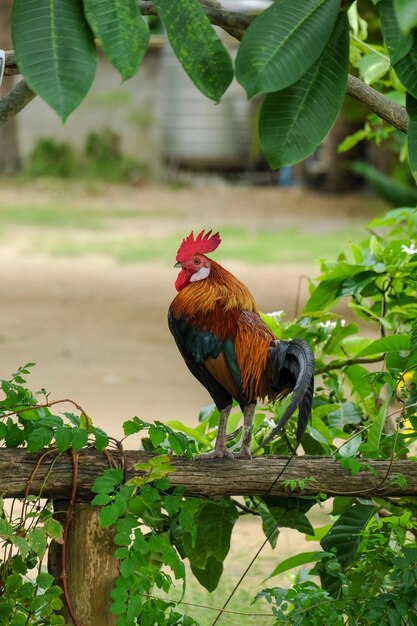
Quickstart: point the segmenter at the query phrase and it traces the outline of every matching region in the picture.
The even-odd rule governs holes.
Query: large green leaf
[[[296,567],[310,563],[318,561],[328,556],[331,556],[331,553],[327,552],[319,551],[309,552],[301,553],[283,560],[273,571],[268,577],[269,578],[278,575]]]
[[[214,556],[210,556],[207,560],[204,568],[199,568],[191,561],[191,569],[194,575],[203,587],[210,592],[214,591],[217,587],[219,581],[223,570],[223,564],[217,560]]]
[[[91,30],[86,22],[80,0],[15,0],[13,7],[12,22],[12,32],[17,62],[21,71],[30,87],[54,109],[63,120],[82,102],[93,81],[96,68],[96,51]]]
[[[335,551],[336,557],[343,568],[347,567],[354,559],[358,547],[361,541],[361,533],[376,510],[376,507],[364,504],[356,504],[346,509],[320,542],[323,549],[329,552]],[[320,574],[322,587],[335,599],[339,596],[342,585],[342,580],[340,576],[324,569]]]
[[[304,534],[313,535],[314,531],[309,520],[303,512],[296,509],[287,510],[281,507],[268,506],[265,502],[260,501],[258,505],[258,510],[261,515],[263,530],[273,548],[275,548],[279,532],[280,527],[292,528],[298,530]]]
[[[120,74],[124,80],[131,78],[137,71],[148,46],[149,38],[148,28],[139,12],[136,0],[84,0],[85,15],[90,26],[103,51]]]
[[[330,412],[327,419],[329,427],[334,429],[343,430],[346,425],[355,424],[359,424],[362,418],[362,414],[360,409],[358,405],[350,401],[344,401],[340,406],[338,410]]]
[[[153,3],[165,26],[169,40],[174,51],[181,64],[197,88],[205,95],[213,100],[218,102],[233,78],[233,69],[230,56],[213,29],[205,13],[198,0],[155,0]]]
[[[398,22],[400,27],[402,31],[408,31],[413,28],[417,26],[417,4],[415,0],[394,0],[394,7]]]
[[[270,165],[275,168],[296,163],[305,158],[314,151],[324,138],[335,121],[345,96],[348,70],[349,35],[347,14],[341,14],[333,34],[326,48],[320,57],[296,83],[285,89],[266,96],[260,112],[259,133],[262,150]]]
[[[353,504],[350,508],[346,509],[323,538],[320,542],[323,550],[330,552],[334,549],[338,560],[344,567],[351,563],[361,540],[361,533],[376,510],[376,506],[365,504]]]
[[[356,355],[358,357],[377,355],[383,353],[406,351],[410,351],[410,337],[407,335],[391,335],[379,339],[372,342],[363,350]]]
[[[379,4],[379,9],[383,34],[386,42],[394,69],[400,80],[410,93],[417,99],[417,37],[416,33],[403,33],[398,23],[394,7],[393,0],[382,0]]]
[[[222,571],[222,563],[230,548],[230,540],[233,527],[238,517],[237,509],[230,500],[224,498],[216,502],[208,502],[197,512],[197,530],[195,538],[190,531],[183,534],[183,547],[192,569],[199,582],[212,592],[216,587]]]
[[[392,63],[395,64],[409,53],[413,44],[413,39],[412,35],[403,33],[398,22],[394,7],[393,0],[382,0],[379,4],[379,10],[384,38],[389,52]]]
[[[367,442],[362,446],[361,451],[365,453],[365,455],[371,453],[375,454],[379,450],[380,442],[383,430],[386,422],[387,414],[387,407],[390,401],[390,397],[383,402],[383,403],[380,409],[376,415],[372,417],[372,425],[367,432]]]
[[[338,297],[340,286],[343,281],[339,277],[334,279],[326,280],[321,281],[317,287],[315,288],[305,306],[304,313],[309,313],[320,312],[329,308],[335,301]]]
[[[355,161],[350,167],[351,171],[356,173],[365,178],[365,179],[375,191],[379,195],[380,195],[386,200],[398,206],[414,206],[417,202],[417,191],[415,186],[405,184],[398,181],[378,170],[369,163],[361,161]]]
[[[278,0],[256,18],[247,29],[240,45],[236,61],[236,76],[250,97],[260,93],[268,93],[284,89],[298,80],[317,59],[325,47],[333,30],[340,6],[340,0]]]
[[[407,92],[406,103],[406,107],[409,114],[408,139],[408,154],[410,169],[415,180],[417,183],[417,99],[408,93]]]

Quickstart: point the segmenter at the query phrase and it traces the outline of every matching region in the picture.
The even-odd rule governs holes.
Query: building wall
[[[110,127],[119,137],[122,152],[153,167],[159,166],[161,133],[159,122],[160,116],[161,73],[160,69],[161,59],[161,47],[156,45],[150,47],[138,72],[132,79],[122,83],[119,75],[104,56],[100,55],[96,76],[93,86],[83,103],[72,114],[64,124],[50,107],[39,98],[35,98],[19,115],[19,143],[20,153],[23,159],[28,155],[38,140],[44,138],[53,138],[57,141],[66,141],[79,151],[83,149],[87,135]]]

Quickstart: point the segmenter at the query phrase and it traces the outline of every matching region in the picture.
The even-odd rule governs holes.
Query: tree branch
[[[4,74],[9,76],[11,75],[15,75],[20,73],[15,59],[15,55],[13,50],[9,51],[5,51],[5,69]]]
[[[367,497],[378,496],[417,496],[417,475],[415,462],[406,460],[374,459],[363,460],[363,469],[355,476],[351,476],[333,457],[293,457],[288,464],[288,457],[264,456],[250,460],[232,459],[212,459],[186,460],[181,457],[172,457],[172,463],[175,471],[168,476],[172,486],[184,485],[187,495],[213,498],[234,495],[283,495],[287,496],[314,495],[323,492],[329,495],[346,495]],[[70,453],[60,454],[56,451],[29,453],[25,450],[0,448],[0,493],[9,498],[41,493],[43,498],[66,499],[71,491],[72,479],[72,459]],[[88,447],[80,452],[77,485],[77,501],[88,501],[92,499],[91,487],[95,479],[109,467],[109,461],[106,455]],[[125,451],[123,455],[125,459],[128,479],[142,473],[134,470],[134,464],[147,462],[153,454],[139,451]],[[296,491],[292,492],[282,484],[287,480],[305,480],[305,488],[302,493]],[[118,451],[110,451],[111,460],[120,467],[122,462],[122,454]],[[393,479],[401,473],[407,485],[402,489]],[[43,453],[43,461],[38,461]],[[314,476],[314,481],[306,479]]]
[[[408,130],[409,117],[405,108],[393,102],[388,98],[354,76],[348,75],[347,94],[363,104],[373,112],[406,135]]]
[[[36,95],[28,86],[23,78],[19,83],[12,88],[4,97],[0,99],[0,125],[5,123],[20,112]]]
[[[346,366],[357,364],[366,364],[380,362],[385,359],[385,354],[384,356],[372,357],[364,357],[354,358],[337,361],[333,361],[321,368],[315,369],[315,374],[318,375],[337,369],[341,369]]]
[[[349,74],[346,93],[363,104],[380,117],[402,132],[407,134],[408,124],[408,114],[404,107],[398,105],[356,77]],[[217,0],[200,0],[204,10],[212,24],[220,27],[236,39],[240,40],[255,17],[225,10]],[[19,71],[13,51],[6,51],[5,75],[19,74]],[[158,15],[152,2],[148,0],[138,0],[137,4],[142,15]],[[11,113],[11,117],[22,109],[18,109]]]

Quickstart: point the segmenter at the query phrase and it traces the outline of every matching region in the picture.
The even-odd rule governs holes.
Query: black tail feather
[[[311,411],[314,388],[314,354],[306,340],[296,339],[292,341],[276,341],[269,351],[270,383],[272,392],[278,396],[285,395],[289,388],[293,391],[292,398],[281,419],[267,438],[262,444],[262,448],[276,437],[288,421],[295,410],[299,409],[297,429],[297,444],[301,440],[311,417]]]

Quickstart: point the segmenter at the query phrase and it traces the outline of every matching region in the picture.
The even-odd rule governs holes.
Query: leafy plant
[[[76,158],[73,149],[68,143],[62,142],[57,142],[52,139],[42,139],[37,142],[29,155],[27,163],[25,167],[25,174],[35,177],[42,176],[47,176],[68,178],[73,176],[77,173]]]
[[[1,548],[0,571],[0,623],[15,626],[46,624],[57,625],[66,623],[60,612],[62,607],[61,590],[53,576],[45,571],[43,563],[49,541],[54,540],[62,543],[64,530],[60,522],[53,517],[53,503],[42,501],[42,488],[38,495],[23,497],[20,507],[6,507],[2,497],[0,504],[0,538]],[[0,438],[8,448],[13,448],[24,445],[31,452],[39,451],[53,442],[59,451],[71,450],[76,452],[86,444],[90,434],[99,450],[108,445],[108,438],[101,429],[93,427],[79,406],[80,414],[66,413],[64,418],[53,413],[45,396],[40,404],[35,397],[24,385],[26,376],[34,364],[29,363],[17,370],[10,379],[0,381],[2,396],[0,403]]]
[[[100,132],[89,133],[86,138],[83,154],[76,154],[70,145],[65,142],[57,142],[52,139],[42,139],[38,141],[30,154],[26,165],[23,174],[32,177],[47,176],[67,178],[86,178],[103,179],[109,181],[132,181],[146,174],[147,170],[145,165],[126,155],[121,150],[119,138],[114,132],[104,127]]]
[[[416,26],[412,1],[380,0],[372,5],[365,0],[299,0],[296,4],[291,0],[275,2],[255,16],[227,14],[214,2],[154,0],[152,4],[140,3],[140,12],[145,15],[158,16],[176,55],[197,89],[216,103],[220,100],[231,83],[234,74],[249,98],[261,94],[265,97],[261,107],[259,129],[261,147],[272,168],[299,162],[318,147],[335,121],[343,102],[348,80],[348,61],[362,80],[406,106],[410,118],[408,146],[402,139],[401,155],[404,160],[408,149],[411,171],[415,172],[417,159],[415,138],[416,114],[414,101],[417,97],[416,42]],[[91,87],[97,64],[96,41],[125,81],[136,73],[149,45],[149,27],[138,10],[136,0],[82,0],[56,0],[52,4],[44,0],[15,0],[13,5],[12,32],[18,66],[29,86],[39,95],[65,120],[84,98]],[[374,115],[360,132],[350,139],[349,146],[362,139],[390,137],[394,131]],[[209,21],[221,26],[232,36],[241,41],[234,68],[228,51]],[[380,108],[368,98],[377,114],[386,117],[390,107],[389,99]],[[367,99],[356,91],[359,100]]]
[[[246,497],[241,502],[229,497],[214,501],[186,496],[182,487],[171,488],[169,477],[174,470],[171,460],[173,454],[191,459],[196,453],[212,449],[219,414],[212,406],[201,411],[199,424],[192,428],[178,421],[150,423],[136,417],[124,423],[125,437],[145,431],[142,447],[151,454],[147,462],[136,465],[136,476],[125,483],[122,469],[110,468],[95,479],[93,504],[100,507],[100,525],[115,527],[115,555],[121,566],[110,597],[118,626],[197,624],[194,618],[181,610],[186,581],[185,560],[190,564],[191,573],[204,588],[213,593],[220,582],[233,528],[239,516],[253,515],[259,518],[267,541],[275,548],[281,528],[294,528],[308,539],[320,540],[321,549],[307,550],[277,563],[268,577],[269,586],[258,593],[255,602],[269,605],[276,624],[300,624],[347,623],[369,626],[377,621],[386,624],[416,623],[417,508],[414,498],[403,496],[394,498],[370,497],[367,489],[361,494],[335,496],[324,525],[314,528],[307,513],[328,496],[317,489],[317,497],[307,497],[303,491],[315,486],[315,476],[281,481],[289,497]],[[371,237],[333,261],[323,260],[321,276],[311,286],[311,295],[298,319],[284,324],[280,313],[263,316],[279,338],[304,337],[313,345],[317,359],[317,387],[312,420],[301,443],[306,454],[331,456],[344,471],[353,475],[370,466],[368,459],[415,459],[417,435],[417,279],[417,210],[402,207],[370,222]],[[52,505],[40,501],[42,493],[23,499],[21,515],[14,515],[0,502],[0,535],[3,554],[0,563],[0,624],[63,624],[59,613],[62,605],[61,590],[41,564],[50,540],[62,541],[66,529],[53,517]],[[55,413],[57,402],[51,402],[45,393],[40,402],[25,386],[25,377],[33,364],[27,364],[1,383],[0,437],[8,447],[24,446],[30,451],[46,450],[41,454],[76,453],[89,443],[102,451],[110,441],[75,402],[75,412]],[[260,445],[285,409],[285,405],[260,407],[255,416],[254,448]],[[266,452],[285,454],[295,446],[295,420],[291,421],[283,436],[268,445]],[[390,482],[405,487],[404,477],[388,470],[385,476],[376,475],[372,490]],[[228,425],[231,444],[239,440],[240,412],[236,406]],[[270,580],[298,568],[289,588],[272,587]],[[343,302],[350,321],[346,322],[333,308]]]
[[[304,337],[314,344],[317,358],[317,372],[323,376],[314,403],[312,422],[301,445],[308,454],[332,454],[346,471],[356,474],[369,458],[415,457],[417,353],[416,349],[417,255],[417,211],[411,207],[389,211],[384,217],[374,219],[369,226],[373,235],[361,245],[351,245],[350,255],[342,253],[336,261],[323,261],[321,274],[299,320],[283,326],[270,316],[264,318],[280,337]],[[301,553],[282,562],[272,573],[272,577],[313,561],[315,565],[299,575],[291,589],[267,588],[258,594],[257,600],[265,600],[271,605],[277,624],[306,624],[308,610],[308,623],[317,625],[330,620],[336,624],[371,624],[377,621],[386,624],[416,623],[416,600],[412,590],[415,585],[414,574],[400,574],[413,568],[416,557],[416,511],[412,498],[362,500],[345,496],[335,498],[332,513],[338,517],[321,538],[322,551]],[[331,311],[340,300],[346,300],[351,313],[367,331],[366,336],[360,336],[358,323],[347,322]],[[285,448],[284,440],[271,443],[270,450],[281,455]],[[376,371],[368,371],[367,363],[381,364]],[[391,477],[375,476],[381,484]],[[286,435],[294,441],[295,431],[289,430]],[[413,424],[410,429],[403,429],[404,423]],[[320,575],[321,587],[313,579]]]

